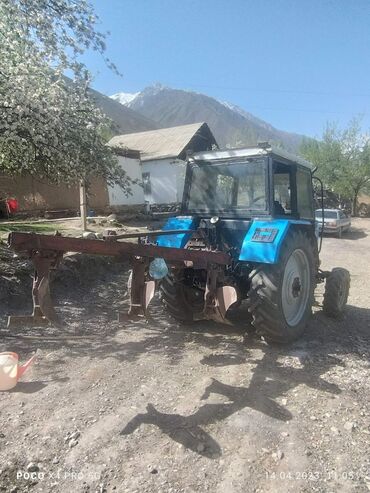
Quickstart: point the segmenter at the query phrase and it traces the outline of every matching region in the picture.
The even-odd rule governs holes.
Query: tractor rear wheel
[[[326,280],[323,304],[323,310],[326,315],[335,318],[339,318],[341,317],[348,298],[350,285],[350,274],[346,269],[340,268],[334,268],[330,273]]]
[[[182,273],[175,274],[171,272],[161,281],[160,286],[161,299],[170,314],[177,320],[181,322],[193,322],[195,314],[199,314],[203,311],[204,305],[204,291],[195,287],[188,286],[183,282]]]
[[[261,335],[269,342],[287,343],[299,338],[304,331],[308,320],[312,312],[316,274],[318,265],[317,243],[302,231],[293,231],[288,234],[281,249],[279,262],[275,264],[263,264],[256,269],[251,281],[251,288],[249,294],[249,310],[253,318],[252,324],[256,329],[257,334]]]

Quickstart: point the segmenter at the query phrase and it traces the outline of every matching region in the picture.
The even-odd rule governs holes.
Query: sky
[[[137,92],[156,82],[174,88],[196,91],[237,105],[280,129],[317,137],[321,135],[327,122],[336,122],[343,127],[354,117],[361,116],[364,130],[370,129],[370,0],[91,0],[100,19],[99,30],[111,32],[107,40],[107,55],[116,64],[123,75],[119,77],[109,70],[98,53],[87,53],[84,59],[94,76],[93,87],[107,95],[119,92]]]

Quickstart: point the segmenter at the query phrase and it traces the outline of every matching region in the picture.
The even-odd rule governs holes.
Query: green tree
[[[130,181],[118,164],[112,150],[105,145],[107,135],[112,124],[95,105],[89,94],[90,74],[79,58],[85,50],[92,49],[100,52],[112,70],[117,69],[105,56],[105,35],[96,30],[97,19],[89,2],[80,0],[0,0],[0,172],[12,175],[28,173],[58,183],[74,183],[81,179],[85,180],[92,175],[100,175],[107,179],[108,183],[118,183],[128,192],[130,188]],[[66,72],[71,78],[65,77]]]
[[[350,200],[352,205],[352,214],[357,216],[358,198],[361,193],[366,193],[370,191],[370,137],[363,132],[358,118],[352,120],[346,129],[339,129],[337,125],[332,123],[328,123],[321,140],[307,139],[303,141],[300,149],[300,153],[318,167],[318,174],[322,179],[326,187],[341,196]]]

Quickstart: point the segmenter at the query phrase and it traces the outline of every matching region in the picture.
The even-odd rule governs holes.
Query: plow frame
[[[148,306],[154,295],[157,282],[149,276],[148,269],[151,261],[155,258],[163,258],[169,268],[178,269],[189,267],[196,269],[206,269],[207,275],[204,309],[202,318],[215,320],[226,323],[225,316],[228,307],[236,301],[236,290],[231,286],[220,286],[223,280],[225,268],[232,260],[230,256],[223,252],[208,250],[195,250],[157,246],[152,244],[138,244],[121,241],[113,237],[103,240],[72,238],[58,235],[54,236],[14,232],[9,234],[8,243],[10,248],[18,253],[27,255],[33,263],[34,267],[33,288],[32,286],[33,312],[28,316],[8,316],[8,327],[24,325],[38,326],[50,323],[59,326],[64,325],[55,310],[50,293],[50,271],[57,269],[63,258],[64,254],[68,252],[110,256],[122,259],[128,260],[132,268],[130,292],[130,305],[127,313],[118,312],[118,320],[123,321],[140,318],[148,318]],[[171,234],[185,233],[181,230],[169,232]],[[137,238],[145,235],[138,233]]]

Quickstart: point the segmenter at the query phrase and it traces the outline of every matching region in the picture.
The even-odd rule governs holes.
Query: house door
[[[150,174],[149,172],[145,172],[143,173],[142,174],[143,185],[144,195],[144,199],[150,203],[152,203],[152,196],[151,187]]]

